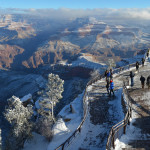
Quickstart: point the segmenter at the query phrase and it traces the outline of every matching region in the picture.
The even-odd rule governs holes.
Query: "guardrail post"
[[[123,130],[124,128],[123,133],[124,135],[126,132],[126,128],[125,121],[124,119],[124,127]]]
[[[64,150],[64,145],[63,143],[62,150]]]
[[[129,109],[128,118],[128,125],[130,125],[130,111]]]
[[[114,134],[114,130],[112,128],[112,146],[114,150],[115,148],[115,144],[114,141],[115,143]]]
[[[129,110],[130,108],[130,118],[132,118],[132,110],[130,106]]]
[[[81,126],[79,129],[79,132],[81,132]]]

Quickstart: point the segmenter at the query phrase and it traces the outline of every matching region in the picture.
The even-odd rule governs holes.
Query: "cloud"
[[[99,8],[93,9],[71,9],[67,8],[53,9],[16,9],[11,8],[9,9],[0,9],[0,14],[5,13],[12,13],[10,14],[16,13],[20,13],[34,15],[41,17],[47,17],[53,19],[73,19],[79,17],[92,16],[96,16],[104,18],[108,18],[123,19],[140,19],[149,20],[150,18],[150,8],[142,8],[144,9],[136,8],[116,9],[106,9],[108,8],[102,9],[97,9]]]

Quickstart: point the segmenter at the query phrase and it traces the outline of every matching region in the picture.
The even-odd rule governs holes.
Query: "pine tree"
[[[99,72],[99,70],[95,70],[91,72],[90,71],[91,79],[93,79],[98,76],[100,75]]]
[[[108,69],[112,69],[112,68],[116,67],[116,63],[115,63],[114,59],[109,59],[108,62]]]
[[[53,112],[54,110],[53,109],[57,102],[58,104],[60,98],[61,99],[62,97],[62,93],[64,90],[63,86],[64,82],[63,80],[58,77],[60,76],[51,73],[51,74],[48,75],[48,81],[46,89],[46,91],[43,97],[44,97],[42,101],[40,101],[40,103],[41,109],[39,111],[42,116],[53,120],[55,121],[54,116],[54,112]]]
[[[8,108],[5,109],[4,117],[5,115],[5,117],[11,125],[11,130],[9,135],[10,135],[7,142],[9,146],[12,150],[15,147],[23,146],[24,145],[24,141],[30,137],[31,137],[31,132],[33,124],[30,121],[30,119],[33,113],[31,109],[31,106],[30,108],[26,107],[24,107],[22,103],[18,97],[13,96],[9,99],[8,100]]]

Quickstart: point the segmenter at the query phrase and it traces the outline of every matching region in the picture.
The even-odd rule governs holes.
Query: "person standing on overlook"
[[[109,95],[109,81],[107,79],[106,84],[106,88]]]
[[[136,65],[136,71],[139,72],[139,62],[137,60]]]
[[[114,96],[114,83],[111,79],[110,81],[110,95],[111,97],[111,92],[112,92]]]
[[[148,87],[149,90],[150,88],[150,74],[147,78],[147,83],[146,83]]]
[[[107,76],[108,70],[106,70],[104,74],[106,78],[106,83],[107,81]]]
[[[147,52],[147,58],[149,55],[149,49]]]
[[[134,84],[134,74],[131,70],[130,72],[131,84],[131,88]]]
[[[144,89],[145,83],[145,77],[143,77],[142,74],[140,78],[142,89]]]
[[[145,60],[146,59],[142,58],[142,66],[144,66]]]
[[[113,72],[111,68],[110,70],[110,80],[114,79],[113,78]]]
[[[108,71],[107,74],[107,79],[110,83],[110,71]]]

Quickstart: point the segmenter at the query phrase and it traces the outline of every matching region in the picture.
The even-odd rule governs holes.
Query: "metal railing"
[[[132,116],[132,107],[131,98],[128,91],[126,86],[124,82],[123,91],[123,92],[126,96],[126,98],[123,97],[123,98],[127,105],[127,109],[128,108],[124,119],[112,127],[110,132],[108,138],[107,142],[106,147],[107,150],[111,150],[111,148],[115,148],[115,141],[116,139],[121,137],[122,135],[126,133],[126,126],[130,124],[130,119]]]
[[[86,118],[87,114],[87,107],[88,107],[86,102],[86,98],[88,94],[88,93],[87,89],[89,85],[91,85],[104,77],[105,76],[96,76],[96,77],[92,79],[87,83],[83,98],[83,102],[84,116],[79,126],[78,127],[68,139],[55,149],[56,150],[63,150],[69,146],[72,141],[81,131],[82,126]]]
[[[63,150],[69,146],[74,138],[78,135],[81,131],[82,126],[86,118],[87,114],[87,107],[88,107],[86,102],[86,98],[88,94],[88,93],[87,89],[89,85],[91,85],[99,80],[100,80],[106,76],[103,75],[96,76],[94,79],[92,79],[87,83],[83,98],[83,103],[84,115],[82,120],[79,126],[78,127],[68,139],[55,149],[56,150]],[[120,129],[124,127],[124,132],[126,127],[126,126],[129,122],[129,117],[131,114],[131,109],[129,109],[126,114],[125,119],[117,124],[118,125],[113,126],[110,132],[108,139],[107,146],[105,147],[111,147],[115,146],[113,145],[116,138],[116,137],[119,133],[120,135]],[[130,67],[134,67],[135,66],[135,62],[134,64],[129,64],[129,65],[114,69],[113,72],[114,73],[118,73],[124,70],[126,70],[130,68]],[[144,58],[146,58],[146,54],[145,53]],[[124,124],[123,125],[123,126],[120,125]],[[117,134],[116,136],[116,132]]]
[[[125,103],[126,101],[126,104],[127,108],[128,108],[124,119],[112,127],[109,134],[107,141],[106,148],[107,150],[111,150],[111,148],[115,148],[115,141],[118,137],[118,140],[122,135],[126,133],[126,129],[127,125],[131,124],[130,123],[130,119],[132,116],[132,107],[131,98],[127,89],[125,82],[124,81],[123,92],[125,96],[126,94],[126,98],[123,97],[124,101]],[[127,69],[131,68],[129,67],[133,67],[137,64],[133,63],[135,64],[130,64],[126,66],[120,68],[121,71]],[[146,53],[144,55],[144,59],[146,59],[147,50]],[[120,70],[115,69],[116,72]],[[127,84],[129,84],[129,81],[127,81]]]

